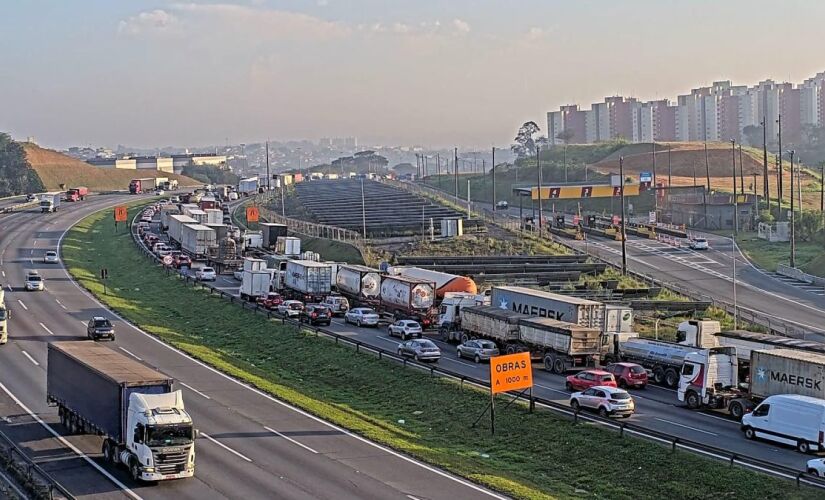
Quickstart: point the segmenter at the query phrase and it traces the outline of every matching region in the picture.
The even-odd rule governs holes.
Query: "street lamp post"
[[[540,163],[540,146],[536,145],[536,160],[537,166],[538,188],[538,219],[539,237],[541,238],[543,231],[543,219],[542,196],[542,175]]]
[[[790,216],[791,220],[790,229],[791,242],[790,249],[790,266],[795,268],[795,213],[794,190],[794,160],[795,150],[789,150],[788,152],[790,159],[790,188],[791,186],[790,195],[791,200],[790,211]]]
[[[782,156],[782,135],[781,114],[779,114],[776,122],[778,125],[778,137],[779,165],[778,190],[779,210],[781,213],[781,203],[783,196],[783,176],[782,169],[783,171]]]
[[[739,216],[738,211],[737,188],[736,186],[737,182],[736,175],[736,156],[735,139],[730,140],[732,147],[732,167],[733,195],[734,215],[733,219],[734,223],[734,233],[738,236],[738,220]]]
[[[495,212],[496,210],[496,184],[495,169],[496,165],[495,162],[495,147],[492,147],[492,167],[491,171],[492,175],[492,211]]]
[[[620,156],[619,162],[620,172],[620,192],[621,214],[621,240],[622,262],[621,271],[622,269],[622,275],[626,275],[627,273],[626,239],[625,224],[625,220],[626,216],[625,212],[624,189],[625,182],[623,172],[623,156]]]
[[[365,202],[364,185],[363,178],[361,178],[360,181],[361,196],[362,206],[362,220],[363,236],[366,241],[367,238],[367,230],[366,221],[365,206]]]

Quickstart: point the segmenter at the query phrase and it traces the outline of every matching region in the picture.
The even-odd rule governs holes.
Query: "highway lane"
[[[114,318],[118,335],[117,342],[106,344],[161,370],[179,381],[202,438],[198,440],[196,478],[147,486],[132,483],[124,470],[104,466],[105,470],[137,496],[150,498],[174,495],[183,498],[265,498],[274,494],[280,498],[427,498],[475,498],[492,495],[481,488],[362,439],[261,394],[189,358],[114,317],[72,283],[60,266],[47,266],[37,261],[45,250],[55,248],[63,231],[83,214],[115,201],[101,198],[56,214],[14,214],[18,221],[2,218],[4,225],[16,225],[0,237],[0,258],[5,259],[1,268],[10,284],[21,283],[26,269],[38,268],[46,281],[47,291],[26,293],[16,288],[6,294],[13,313],[9,344],[0,350],[0,379],[20,402],[62,434],[54,409],[45,405],[46,342],[83,338],[86,320],[95,314]],[[119,490],[88,466],[83,466],[84,481],[71,481],[71,471],[56,475],[68,485],[90,484],[94,489],[87,494],[113,496]],[[99,462],[100,439],[93,436],[66,436],[66,441]]]

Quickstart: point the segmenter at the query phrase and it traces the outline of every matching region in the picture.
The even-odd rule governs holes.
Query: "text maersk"
[[[776,382],[812,389],[821,390],[821,380],[817,380],[812,378],[770,370],[770,380]]]
[[[551,310],[545,308],[523,304],[516,304],[514,303],[512,308],[515,312],[529,316],[536,316],[554,319],[562,322],[563,312]]]

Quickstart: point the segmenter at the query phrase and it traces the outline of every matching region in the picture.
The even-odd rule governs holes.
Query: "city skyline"
[[[508,144],[521,122],[535,120],[546,134],[546,112],[570,102],[589,102],[609,95],[633,95],[649,101],[674,96],[692,86],[710,85],[713,81],[800,81],[824,68],[805,48],[818,46],[817,20],[825,14],[825,3],[786,1],[779,11],[766,2],[693,2],[689,10],[674,2],[638,1],[631,10],[624,4],[524,1],[516,7],[497,2],[479,6],[466,0],[446,4],[428,0],[409,5],[365,0],[350,3],[335,0],[178,3],[157,0],[117,3],[98,1],[10,5],[0,25],[0,41],[14,49],[0,53],[0,63],[13,70],[0,83],[5,107],[0,126],[18,138],[33,136],[45,145],[60,148],[76,145],[155,147],[172,144],[196,147],[217,144],[353,136],[368,144],[484,147]]]

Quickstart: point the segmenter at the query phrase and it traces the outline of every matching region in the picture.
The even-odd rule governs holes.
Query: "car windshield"
[[[289,309],[295,310],[299,310],[302,308],[301,304],[297,303],[292,303],[288,305]]]
[[[428,348],[437,348],[437,346],[431,341],[427,340],[423,340],[418,342],[421,347]]]
[[[630,372],[634,374],[638,374],[645,373],[645,369],[643,367],[636,365],[637,366],[633,366],[630,368]]]
[[[7,319],[7,313],[6,309],[0,309],[0,321],[3,321]]]
[[[623,392],[617,392],[619,393],[615,393],[611,394],[611,398],[617,400],[627,400],[631,399],[631,397],[629,393]]]
[[[496,344],[491,341],[479,341],[481,348],[488,349],[492,349],[496,348]]]
[[[189,423],[184,425],[175,425],[153,426],[148,427],[146,443],[149,446],[159,446],[182,445],[190,444],[192,442],[193,430]]]
[[[33,282],[38,282],[42,281],[42,278],[39,276],[33,275],[29,275],[31,276],[28,276],[27,280]]]
[[[361,312],[361,314],[366,315],[371,314],[375,314],[375,311],[370,309],[362,309]]]
[[[110,327],[111,323],[106,319],[102,319],[104,320],[95,320],[94,325],[96,327]]]
[[[707,241],[706,239],[702,238],[697,238],[694,240],[698,243],[703,243]]]
[[[206,267],[204,269],[203,267],[203,272],[208,273],[214,272],[214,270],[212,268]]]
[[[48,256],[53,257],[57,255],[56,252],[52,251],[49,251],[45,253]]]

